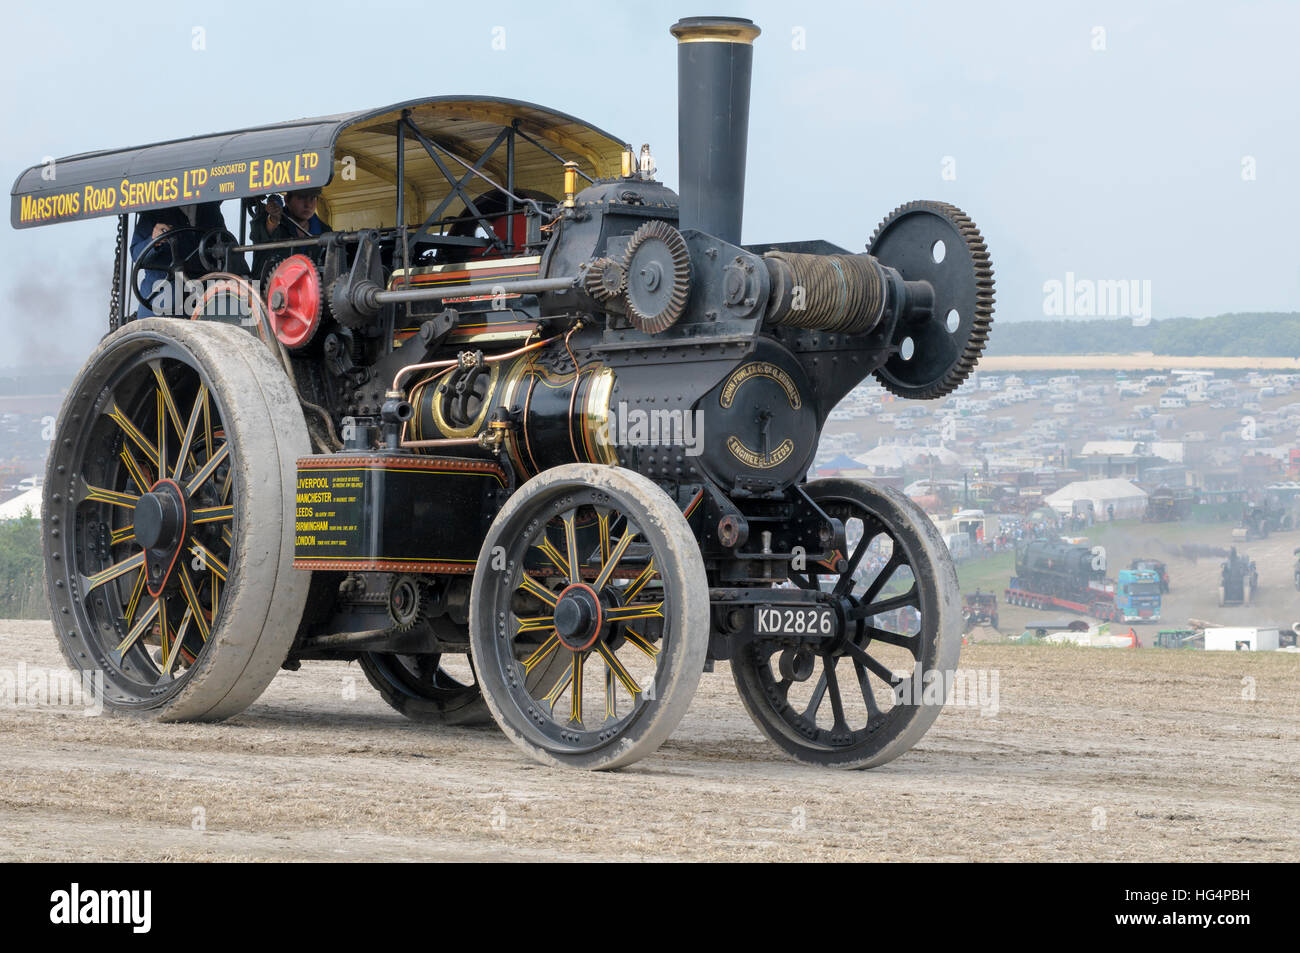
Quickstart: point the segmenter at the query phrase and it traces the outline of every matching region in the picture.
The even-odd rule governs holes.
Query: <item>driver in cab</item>
[[[184,288],[174,288],[173,273],[179,269],[187,279],[199,279],[206,271],[197,254],[200,242],[207,232],[226,229],[218,201],[193,205],[179,206],[146,211],[139,214],[130,244],[131,259],[139,262],[143,254],[141,294],[149,303],[141,303],[135,317],[141,318],[159,315],[177,316],[183,313]],[[162,239],[173,230],[179,232],[169,240]]]
[[[251,220],[251,237],[254,244],[285,241],[301,238],[314,238],[333,229],[316,214],[321,191],[318,187],[286,192],[283,198],[273,193]],[[306,245],[285,249],[275,249],[254,253],[253,274],[265,282],[269,276],[262,273],[269,263],[277,262],[293,254],[304,254],[316,259],[319,246]]]

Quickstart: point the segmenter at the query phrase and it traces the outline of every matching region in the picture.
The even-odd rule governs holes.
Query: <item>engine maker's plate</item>
[[[703,464],[708,473],[723,486],[746,485],[757,489],[792,484],[805,473],[815,452],[818,416],[809,396],[815,393],[800,364],[789,351],[769,339],[762,339],[753,354],[731,371],[698,405],[703,414]]]

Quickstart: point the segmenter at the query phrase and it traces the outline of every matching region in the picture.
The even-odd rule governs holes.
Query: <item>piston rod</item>
[[[381,290],[377,285],[364,285],[356,289],[355,294],[361,307],[373,309],[385,304],[437,300],[488,294],[535,294],[566,291],[575,286],[576,278],[572,277],[542,278],[486,283],[457,285],[444,287],[407,289],[390,291]]]

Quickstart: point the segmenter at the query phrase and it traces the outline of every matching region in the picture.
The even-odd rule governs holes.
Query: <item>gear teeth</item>
[[[647,314],[637,305],[624,280],[624,292],[628,308],[628,318],[637,329],[656,335],[671,326],[681,317],[691,290],[691,270],[689,249],[679,231],[664,221],[655,219],[644,223],[633,234],[628,243],[623,262],[624,275],[630,273],[632,260],[637,251],[648,242],[658,241],[667,248],[673,265],[672,292],[667,303],[658,313]]]
[[[626,289],[626,271],[622,264],[606,257],[599,257],[588,263],[582,281],[584,290],[594,299],[603,302],[611,300],[624,293]]]
[[[874,375],[884,388],[897,396],[914,399],[935,399],[953,392],[967,379],[977,364],[986,344],[993,320],[995,293],[994,273],[986,244],[973,220],[960,209],[950,204],[931,200],[918,200],[899,206],[886,216],[876,228],[868,243],[868,251],[873,251],[879,238],[896,220],[914,211],[924,211],[943,217],[958,230],[974,264],[976,310],[973,321],[960,355],[939,380],[923,387],[904,387],[890,381],[878,368]]]

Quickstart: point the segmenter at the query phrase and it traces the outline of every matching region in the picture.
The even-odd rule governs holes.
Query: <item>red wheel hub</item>
[[[322,308],[321,279],[315,265],[306,255],[293,255],[276,267],[268,282],[267,297],[271,325],[278,339],[289,349],[300,348],[312,339],[320,323]]]

